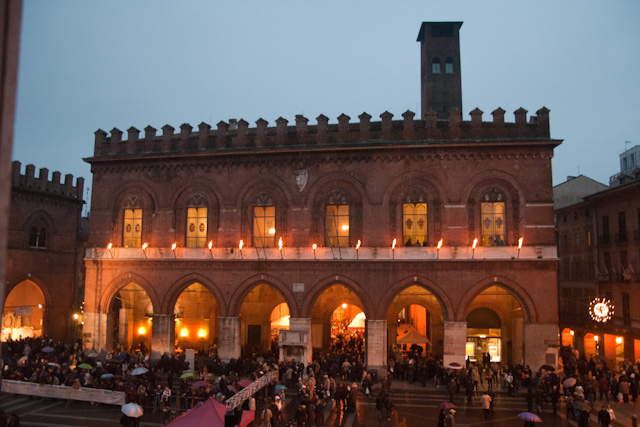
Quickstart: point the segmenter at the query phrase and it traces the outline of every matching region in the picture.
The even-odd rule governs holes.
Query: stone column
[[[312,318],[295,318],[291,317],[289,331],[292,332],[299,332],[306,335],[306,343],[303,342],[304,351],[303,356],[303,361],[306,367],[308,365],[312,362],[312,352],[313,348],[312,343],[311,322]]]
[[[233,359],[238,359],[241,354],[240,327],[240,317],[219,317],[218,322],[218,355],[221,360],[226,363]]]
[[[133,328],[130,324],[133,319],[133,309],[121,308],[119,311],[119,319],[118,338],[118,342],[126,347],[132,344],[134,331],[132,330]]]
[[[93,350],[97,352],[112,350],[107,347],[107,313],[84,312],[83,316],[84,324],[82,329],[83,341],[83,348],[86,350]]]
[[[158,360],[165,353],[172,354],[175,350],[175,318],[174,314],[154,314],[152,319],[151,342],[151,359]]]
[[[366,363],[368,370],[378,370],[378,377],[381,378],[386,374],[387,358],[387,320],[372,320],[366,319],[366,354],[367,358]]]
[[[524,363],[529,366],[534,372],[538,370],[542,364],[546,364],[557,365],[557,358],[559,342],[558,335],[558,324],[547,324],[525,323],[523,329],[524,355]]]
[[[455,362],[464,367],[466,362],[466,353],[465,355],[466,344],[467,322],[460,322],[444,321],[444,341],[443,362],[445,367],[451,363]]]

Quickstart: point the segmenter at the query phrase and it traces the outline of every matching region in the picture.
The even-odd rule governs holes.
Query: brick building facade
[[[5,341],[11,334],[15,340],[20,337],[46,335],[58,340],[73,340],[76,325],[72,317],[74,309],[80,310],[79,292],[82,282],[83,263],[82,258],[84,252],[81,217],[83,205],[82,193],[85,179],[78,177],[74,186],[72,175],[66,175],[61,183],[61,172],[53,172],[50,177],[47,168],[40,169],[37,177],[34,165],[27,165],[24,174],[21,173],[21,162],[13,161],[11,173],[11,205],[9,222],[6,284],[6,300],[4,305],[2,337]]]
[[[151,345],[153,357],[181,348],[214,342],[222,359],[235,358],[252,345],[269,346],[275,309],[281,306],[290,317],[288,328],[277,335],[282,357],[310,360],[313,349],[326,349],[331,341],[336,309],[363,311],[366,319],[363,333],[368,366],[384,368],[398,338],[400,314],[425,336],[429,350],[444,357],[445,363],[459,362],[489,350],[494,360],[522,361],[534,366],[554,361],[558,343],[557,270],[551,179],[552,150],[561,142],[550,138],[548,109],[543,108],[527,120],[527,110],[517,109],[514,122],[504,122],[505,110],[495,109],[492,122],[483,122],[480,109],[471,111],[471,121],[463,121],[460,109],[452,108],[441,121],[433,108],[423,112],[421,121],[409,110],[397,121],[390,112],[381,113],[379,122],[364,112],[356,123],[343,113],[333,125],[321,114],[313,126],[301,115],[291,127],[285,118],[277,118],[274,128],[261,118],[253,128],[244,120],[219,121],[216,130],[202,122],[195,133],[191,125],[163,126],[161,136],[149,125],[142,136],[131,126],[124,140],[121,130],[96,131],[94,156],[87,159],[93,169],[92,211],[86,265],[84,346],[109,351],[114,343]],[[420,33],[422,45],[447,36],[450,49],[458,49],[458,25],[443,31],[423,31],[431,25],[450,25],[462,23],[424,23]],[[423,58],[423,75],[460,72],[458,62],[440,70]]]

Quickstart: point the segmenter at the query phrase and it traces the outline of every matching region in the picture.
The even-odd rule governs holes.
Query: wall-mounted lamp
[[[615,340],[617,345],[622,344],[623,340],[624,339],[620,336],[617,336]]]
[[[177,245],[177,244],[178,243],[174,242],[171,247],[172,253],[173,251],[174,259],[176,258],[176,254],[175,252]]]
[[[142,250],[146,260],[147,257],[146,250],[149,245],[149,244],[145,242],[142,246]]]
[[[241,239],[239,243],[239,250],[241,257],[242,260],[243,258],[243,252],[242,252],[244,244],[244,241]]]
[[[359,249],[361,245],[361,240],[358,240],[356,246],[356,258],[359,259]]]
[[[477,245],[478,241],[477,237],[476,239],[475,237],[472,244],[472,259],[474,259],[475,249]]]
[[[212,250],[213,245],[213,241],[210,241],[208,244],[208,248],[210,253],[211,259],[213,259]]]
[[[316,256],[317,243],[316,245],[315,242],[312,246],[314,258],[315,261],[317,259]]]
[[[600,339],[599,335],[594,335],[594,338],[593,338],[595,342],[599,342],[599,337]]]
[[[111,242],[109,244],[108,242],[107,248],[111,256],[112,259],[113,257],[113,255],[111,250],[113,245]]]

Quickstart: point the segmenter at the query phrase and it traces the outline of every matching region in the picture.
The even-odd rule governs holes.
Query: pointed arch
[[[339,274],[326,277],[313,284],[309,293],[305,298],[300,313],[311,313],[311,310],[322,293],[329,288],[335,285],[341,285],[345,287],[355,294],[363,306],[363,310],[367,319],[375,320],[376,313],[372,302],[369,298],[367,292],[358,283],[347,277]],[[386,317],[383,317],[378,320],[382,320]]]
[[[160,315],[159,310],[161,306],[159,297],[153,286],[143,277],[133,272],[128,273],[123,273],[111,281],[107,286],[105,291],[103,294],[98,307],[98,312],[103,313],[108,313],[114,297],[122,288],[131,283],[133,283],[141,287],[146,293],[152,304],[153,312]]]
[[[433,295],[438,302],[443,315],[444,321],[454,320],[455,316],[453,305],[447,293],[436,283],[422,276],[416,275],[402,279],[391,286],[384,295],[381,300],[378,309],[377,318],[383,318],[379,316],[386,316],[388,311],[396,296],[406,289],[412,286],[418,286],[424,289]]]
[[[254,288],[259,285],[268,285],[280,293],[289,307],[291,316],[298,317],[300,312],[296,303],[296,300],[292,292],[286,284],[279,279],[269,274],[256,274],[246,279],[239,283],[229,300],[228,306],[225,315],[221,307],[221,316],[234,317],[239,316],[242,304],[248,293]]]
[[[169,314],[173,312],[174,308],[179,297],[188,287],[196,283],[200,284],[210,292],[218,305],[221,317],[226,317],[226,309],[228,304],[219,288],[214,282],[204,275],[197,273],[190,273],[177,279],[165,296],[160,307],[161,313]]]
[[[507,278],[498,276],[487,277],[477,282],[468,289],[460,303],[456,316],[456,321],[464,322],[470,311],[471,305],[474,300],[481,292],[490,287],[495,286],[502,288],[509,292],[516,300],[522,309],[524,323],[537,323],[538,319],[537,311],[533,300],[526,290],[519,284]]]

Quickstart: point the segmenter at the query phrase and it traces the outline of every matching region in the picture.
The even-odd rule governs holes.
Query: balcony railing
[[[85,259],[104,260],[130,260],[161,259],[169,261],[174,259],[189,260],[302,260],[306,261],[347,260],[401,260],[405,261],[436,260],[508,260],[557,259],[557,246],[526,246],[518,250],[517,246],[513,247],[451,247],[444,246],[439,249],[435,247],[398,247],[394,249],[387,247],[361,247],[357,249],[353,247],[337,248],[319,247],[315,249],[308,247],[283,247],[282,251],[277,248],[265,248],[245,247],[241,250],[237,247],[215,248],[178,248],[174,250],[167,248],[148,247],[144,250],[140,248],[116,248],[96,247],[86,249]]]

